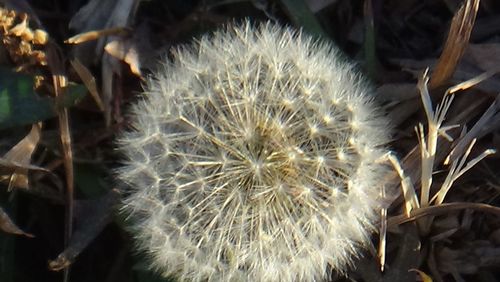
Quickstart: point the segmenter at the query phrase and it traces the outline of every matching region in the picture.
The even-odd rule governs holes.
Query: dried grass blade
[[[448,164],[456,159],[463,154],[464,151],[467,147],[472,141],[474,139],[480,138],[500,126],[498,122],[500,118],[499,109],[500,111],[500,95],[497,96],[496,100],[492,104],[484,113],[481,117],[467,133],[460,140],[450,153],[446,158],[444,162],[446,164]]]
[[[89,92],[96,103],[100,111],[104,112],[105,111],[105,107],[97,89],[96,79],[95,78],[92,74],[77,58],[75,58],[69,62],[71,63],[71,64],[78,75],[82,80],[83,84],[86,86],[89,91]]]
[[[441,55],[434,71],[429,86],[431,90],[438,87],[447,81],[453,74],[468,45],[471,32],[473,28],[479,6],[480,0],[466,0],[465,2],[457,12],[453,18],[451,23],[450,30]]]
[[[421,183],[420,206],[424,207],[429,205],[430,188],[432,184],[432,173],[434,165],[438,135],[439,124],[436,121],[436,116],[440,116],[439,107],[437,112],[434,112],[427,85],[429,80],[428,73],[428,68],[419,80],[417,87],[419,90],[424,109],[425,109],[428,125],[427,141],[424,132],[424,127],[420,123],[417,130],[417,134],[419,141],[421,156]]]
[[[479,162],[487,156],[495,153],[495,150],[491,149],[486,150],[481,154],[467,163],[464,168],[465,161],[468,157],[471,151],[476,139],[475,138],[464,154],[462,158],[455,160],[452,166],[453,169],[449,171],[449,177],[446,178],[445,182],[441,188],[436,195],[437,197],[436,201],[436,205],[443,203],[445,197],[450,188],[454,181],[455,181]],[[457,163],[458,161],[458,165],[454,165]]]
[[[72,235],[73,225],[74,190],[74,185],[73,156],[71,143],[71,138],[68,117],[68,110],[64,107],[58,107],[58,115],[60,135],[64,157],[64,163],[66,178],[66,192],[65,215],[65,246],[67,246]],[[55,95],[57,100],[61,99],[62,95],[65,95],[64,89],[67,85],[67,78],[65,74],[64,64],[56,46],[50,44],[48,50],[48,62],[52,75]],[[66,268],[64,274],[64,281],[68,281],[69,277],[69,268]]]
[[[420,78],[417,84],[417,87],[419,91],[421,100],[428,120],[433,120],[434,116],[434,110],[433,112],[432,102],[430,98],[429,91],[427,86],[429,81],[429,78],[428,73],[429,69],[426,69]]]
[[[463,210],[466,209],[470,209],[483,212],[486,212],[500,216],[500,207],[496,207],[488,204],[480,203],[458,202],[453,203],[445,203],[436,206],[422,207],[418,209],[412,211],[410,217],[408,217],[404,214],[388,218],[387,222],[388,228],[408,222],[410,222],[426,216],[437,216],[445,214],[450,212]]]
[[[455,85],[447,89],[446,93],[449,94],[453,94],[459,91],[462,91],[470,88],[486,80],[494,75],[499,72],[499,70],[496,70],[492,71],[488,71],[481,74],[472,78]]]
[[[388,157],[389,160],[398,174],[401,180],[401,186],[403,191],[403,195],[405,204],[405,212],[409,217],[411,210],[412,210],[420,207],[416,193],[413,185],[409,177],[405,176],[404,171],[397,159],[394,155],[389,154]]]
[[[381,272],[383,272],[385,267],[386,254],[387,236],[387,208],[382,208],[380,212],[381,217],[380,222],[381,222],[380,226],[379,235],[379,246],[378,251],[379,263]],[[384,186],[381,192],[381,194],[382,198],[386,198],[385,188]]]
[[[131,30],[125,27],[113,27],[111,28],[99,30],[94,30],[78,34],[69,38],[69,39],[65,40],[65,43],[70,44],[80,44],[85,42],[90,41],[96,40],[102,37],[113,35],[123,36],[127,35],[130,31]]]

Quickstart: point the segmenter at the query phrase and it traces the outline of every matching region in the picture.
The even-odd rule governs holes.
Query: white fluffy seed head
[[[166,275],[175,275],[183,281],[315,281],[327,278],[329,267],[342,272],[360,252],[359,248],[367,244],[380,207],[380,187],[386,168],[375,161],[386,152],[381,146],[388,141],[388,125],[368,99],[370,90],[350,64],[341,59],[337,50],[328,44],[317,42],[307,35],[268,23],[255,27],[248,23],[230,26],[174,52],[172,61],[164,65],[146,85],[144,98],[132,108],[132,130],[123,134],[119,140],[119,149],[127,158],[117,175],[128,186],[123,209],[132,216],[131,224],[139,248],[149,254],[154,268]]]

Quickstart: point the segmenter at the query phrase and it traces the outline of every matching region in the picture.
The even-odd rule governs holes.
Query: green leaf
[[[26,75],[13,72],[4,68],[0,68],[0,129],[30,124],[57,116],[57,104],[65,107],[69,107],[74,105],[85,96],[86,90],[84,86],[80,85],[72,85],[66,88],[66,89],[59,104],[54,98],[38,96],[33,89],[33,77]]]

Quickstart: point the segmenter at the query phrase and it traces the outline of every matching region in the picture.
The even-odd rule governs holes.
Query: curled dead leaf
[[[28,189],[29,188],[28,177],[28,170],[39,170],[44,171],[44,169],[40,167],[31,165],[31,157],[39,142],[40,139],[42,124],[38,123],[33,125],[29,134],[18,143],[0,159],[0,182],[5,182],[9,184],[9,189],[13,187]]]
[[[105,51],[114,57],[127,63],[130,67],[131,72],[140,77],[142,76],[140,69],[140,62],[138,52],[134,43],[130,40],[124,40],[118,39],[108,42],[105,47]]]

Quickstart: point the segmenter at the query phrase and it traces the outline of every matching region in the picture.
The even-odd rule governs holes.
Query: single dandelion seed
[[[268,23],[255,26],[247,22],[240,25],[231,25],[188,46],[181,47],[172,53],[172,61],[165,63],[146,84],[143,99],[132,107],[132,128],[119,138],[118,145],[125,158],[123,166],[116,174],[126,185],[123,210],[129,214],[131,228],[139,248],[149,255],[153,268],[165,275],[174,275],[186,281],[315,281],[327,278],[331,269],[344,272],[367,244],[381,207],[380,188],[387,167],[375,161],[387,152],[383,147],[388,141],[388,125],[369,98],[371,90],[349,63],[345,62],[333,46],[319,42],[300,32]]]

